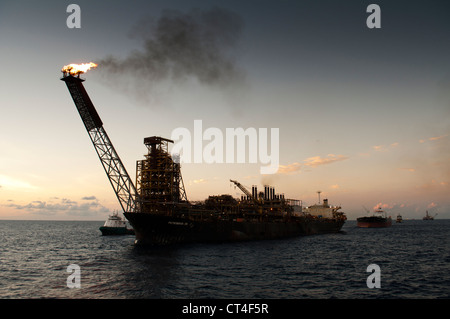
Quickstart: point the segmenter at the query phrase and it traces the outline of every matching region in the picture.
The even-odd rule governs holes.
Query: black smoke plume
[[[131,36],[142,40],[144,48],[131,52],[124,60],[111,56],[99,61],[99,69],[110,83],[114,83],[127,91],[136,90],[141,92],[133,92],[145,95],[150,93],[163,83],[171,85],[194,79],[203,85],[222,87],[229,87],[240,83],[244,77],[243,72],[234,61],[235,50],[243,28],[243,21],[239,15],[230,11],[218,7],[205,11],[194,9],[187,13],[174,10],[165,10],[158,19],[147,19],[140,22],[132,29]]]

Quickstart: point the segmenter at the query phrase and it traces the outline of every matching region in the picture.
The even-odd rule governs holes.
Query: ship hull
[[[363,217],[361,218],[357,218],[357,226],[361,228],[377,228],[390,227],[392,224],[392,219],[390,218],[377,218],[367,217]]]
[[[137,245],[162,245],[183,243],[208,242],[224,242],[257,240],[276,239],[307,235],[339,232],[344,224],[344,220],[321,221],[317,219],[301,218],[295,218],[288,221],[245,221],[237,219],[233,220],[194,221],[187,218],[182,218],[146,213],[124,213],[125,216],[133,227],[135,231]]]
[[[123,235],[132,235],[134,234],[134,230],[123,227],[107,227],[103,226],[99,228],[103,236]]]

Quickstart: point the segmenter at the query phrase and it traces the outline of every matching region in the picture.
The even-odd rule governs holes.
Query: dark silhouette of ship
[[[372,216],[366,216],[357,218],[357,226],[361,228],[371,228],[390,227],[392,224],[392,220],[390,216],[388,217],[385,211],[384,212],[381,208],[377,208]]]
[[[427,209],[426,214],[423,218],[423,220],[434,220],[434,217],[438,214],[435,214],[435,216],[432,216],[428,214],[428,210]]]
[[[263,192],[258,192],[257,187],[252,187],[252,194],[237,181],[230,180],[244,193],[239,200],[229,195],[209,196],[204,202],[192,203],[187,199],[180,168],[179,157],[173,156],[169,153],[168,145],[174,141],[156,136],[144,138],[144,143],[148,151],[145,158],[136,162],[136,186],[132,181],[105,130],[102,122],[82,83],[84,79],[79,78],[82,71],[75,71],[71,64],[71,68],[62,68],[63,76],[61,80],[65,82],[105,171],[127,219],[133,228],[136,236],[136,244],[155,245],[194,242],[217,242],[247,240],[274,239],[305,235],[320,234],[340,231],[346,219],[345,214],[335,207],[330,207],[327,201],[313,212],[303,211],[300,201],[285,198],[284,194],[276,194],[274,188],[266,185]]]

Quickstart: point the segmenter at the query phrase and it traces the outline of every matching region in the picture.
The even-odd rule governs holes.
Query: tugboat
[[[396,223],[400,223],[404,220],[402,220],[402,217],[399,213],[397,216]]]
[[[129,228],[127,228],[127,224],[125,220],[124,220],[119,216],[117,211],[115,211],[105,222],[105,224],[98,229],[103,233],[101,234],[105,236],[108,235],[134,235],[134,230]]]
[[[361,228],[372,228],[389,227],[392,225],[392,221],[391,216],[387,217],[385,212],[379,208],[380,209],[376,210],[372,216],[361,217],[357,218],[357,226]]]

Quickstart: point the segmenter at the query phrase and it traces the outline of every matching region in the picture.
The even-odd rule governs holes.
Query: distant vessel
[[[102,235],[128,235],[128,234],[132,235],[134,234],[134,230],[127,227],[126,221],[124,220],[119,216],[117,211],[115,211],[105,222],[105,224],[98,229],[102,232]]]
[[[404,220],[402,220],[402,217],[399,213],[397,216],[396,222],[399,223],[400,223]]]
[[[379,208],[380,209],[376,210],[372,216],[361,217],[357,218],[357,226],[363,228],[372,228],[389,227],[392,225],[392,221],[391,216],[387,217],[385,212]]]
[[[437,214],[436,213],[434,217],[429,215],[427,210],[426,213],[426,214],[423,218],[423,220],[434,220],[434,218]]]

